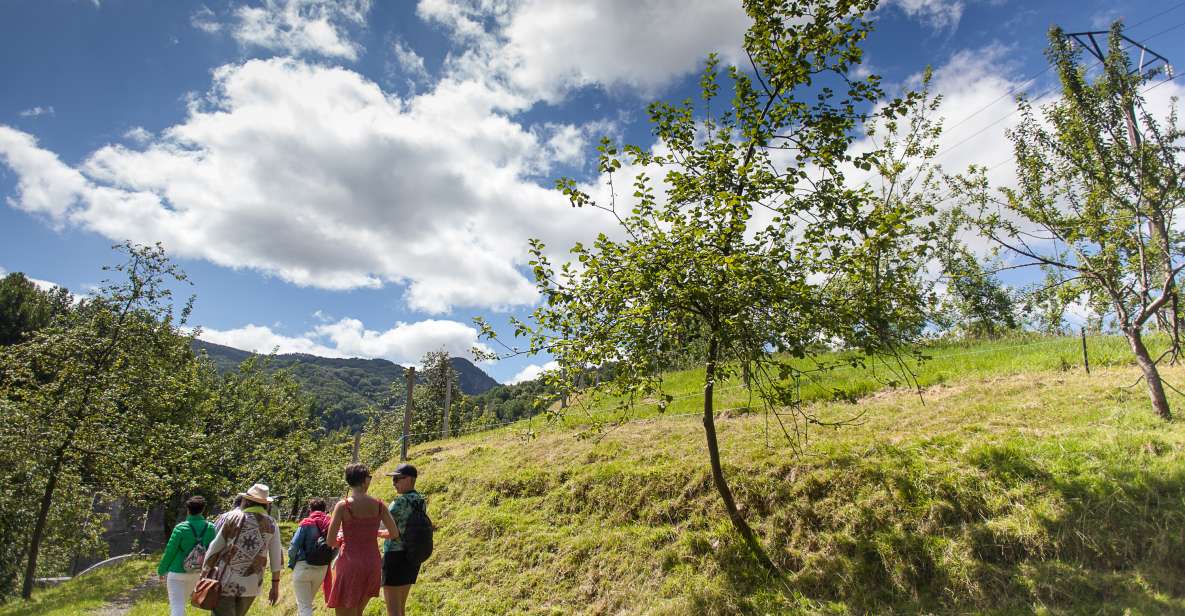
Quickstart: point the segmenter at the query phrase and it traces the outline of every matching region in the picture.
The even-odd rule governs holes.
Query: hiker
[[[388,616],[404,616],[406,603],[411,587],[416,581],[421,563],[409,558],[399,535],[385,541],[383,563],[383,593],[386,603]],[[388,476],[392,477],[393,484],[399,495],[392,501],[389,511],[401,534],[406,532],[408,520],[414,507],[426,507],[426,500],[414,489],[419,472],[412,464],[400,463]]]
[[[214,522],[215,530],[220,531],[227,519],[241,510],[245,494],[239,492],[232,501],[232,509],[219,515]]]
[[[157,570],[161,581],[166,583],[171,616],[184,616],[190,597],[199,579],[207,547],[212,543],[215,537],[214,527],[202,515],[206,506],[203,496],[192,496],[185,501],[188,517],[173,528]]]
[[[273,499],[269,495],[269,487],[263,484],[255,484],[245,492],[241,510],[227,517],[206,554],[206,569],[211,570],[221,562],[227,563],[221,577],[221,595],[213,612],[214,616],[244,616],[260,592],[263,582],[264,564],[270,564],[271,585],[268,597],[269,603],[274,605],[278,597],[280,576],[283,565],[283,552],[278,528],[275,521],[267,512]]]
[[[361,616],[370,599],[379,595],[381,560],[376,543],[380,521],[394,537],[400,535],[392,516],[382,501],[367,494],[373,477],[365,464],[350,464],[345,467],[345,479],[350,489],[348,496],[335,505],[327,535],[331,548],[339,545],[338,532],[341,528],[344,541],[334,567],[332,587],[326,599],[327,607],[335,608],[337,616]]]
[[[293,569],[292,582],[297,605],[298,616],[313,616],[313,602],[318,585],[322,585],[325,596],[329,595],[331,580],[326,578],[326,573],[333,554],[330,550],[327,556],[322,552],[328,549],[327,542],[328,531],[331,520],[325,512],[326,504],[324,499],[315,497],[308,500],[309,516],[300,521],[297,532],[293,535],[289,549],[289,568]]]

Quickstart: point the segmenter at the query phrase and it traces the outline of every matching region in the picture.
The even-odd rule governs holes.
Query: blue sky
[[[527,237],[541,237],[558,251],[612,225],[592,211],[572,210],[550,186],[563,174],[602,189],[589,164],[600,134],[651,146],[643,108],[649,100],[694,94],[695,72],[709,51],[736,62],[746,21],[738,3],[721,0],[295,0],[176,2],[140,0],[8,0],[0,5],[0,255],[0,267],[82,292],[100,280],[112,243],[162,241],[191,277],[198,299],[193,319],[210,340],[252,350],[381,357],[406,364],[439,347],[461,354],[478,341],[470,319],[479,314],[498,325],[527,312],[535,298],[524,268]],[[931,63],[947,124],[941,163],[949,169],[1002,162],[1010,152],[1002,132],[1014,119],[1009,92],[1047,93],[1052,83],[1044,68],[1045,31],[1055,22],[1068,30],[1104,29],[1113,18],[1131,24],[1129,35],[1185,66],[1185,1],[894,0],[881,3],[865,67],[899,86]],[[516,358],[482,366],[501,382],[534,374],[548,358]],[[1148,95],[1164,110],[1185,87],[1174,81]],[[1012,170],[1005,164],[992,179],[1005,184]]]

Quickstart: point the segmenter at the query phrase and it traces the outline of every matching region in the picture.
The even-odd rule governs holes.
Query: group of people
[[[373,477],[366,464],[349,464],[344,473],[350,492],[326,515],[327,501],[314,497],[307,502],[309,513],[300,523],[289,544],[287,566],[292,569],[292,585],[300,616],[312,616],[317,588],[321,587],[327,604],[339,616],[361,616],[369,601],[383,592],[388,616],[403,616],[411,585],[416,582],[421,564],[408,556],[401,539],[413,509],[427,505],[415,488],[418,472],[411,464],[400,464],[390,474],[398,496],[388,505],[368,494]],[[279,528],[269,513],[273,500],[266,485],[256,484],[236,498],[235,507],[210,523],[203,515],[207,502],[199,495],[186,500],[188,517],[174,528],[158,567],[158,574],[166,583],[172,616],[183,616],[192,592],[202,576],[221,580],[220,597],[213,616],[244,616],[263,589],[265,565],[271,567],[268,601],[274,605],[279,595],[283,558]],[[337,551],[331,565],[320,563],[318,542]],[[385,539],[381,557],[376,543],[379,538]]]

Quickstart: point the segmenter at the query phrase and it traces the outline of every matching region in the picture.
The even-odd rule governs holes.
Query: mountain
[[[314,399],[314,412],[326,427],[332,429],[360,425],[363,420],[362,411],[369,406],[383,407],[402,403],[405,386],[396,387],[392,396],[391,383],[404,384],[404,367],[384,359],[329,358],[306,354],[279,354],[268,356],[269,370],[287,369],[293,377]],[[461,392],[467,395],[478,395],[496,387],[498,383],[478,367],[464,358],[455,357],[450,360],[458,376]],[[201,340],[194,340],[194,349],[199,352],[204,351],[221,374],[237,369],[242,362],[256,354],[242,350]]]

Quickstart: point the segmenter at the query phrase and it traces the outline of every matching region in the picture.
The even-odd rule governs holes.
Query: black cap
[[[406,463],[401,463],[395,467],[394,471],[386,474],[389,476],[409,476],[414,478],[418,476],[418,471],[413,465]]]

